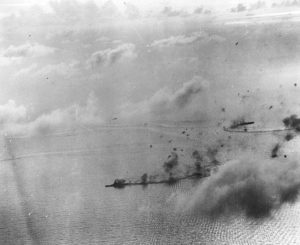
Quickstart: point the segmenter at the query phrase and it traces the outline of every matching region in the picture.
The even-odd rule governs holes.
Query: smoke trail
[[[179,210],[192,211],[196,214],[207,215],[211,217],[215,217],[226,214],[243,213],[248,217],[253,218],[259,218],[271,216],[272,211],[279,208],[286,203],[293,203],[297,199],[300,189],[300,164],[296,161],[285,161],[281,162],[277,160],[273,159],[264,160],[260,159],[252,160],[254,156],[250,156],[240,160],[231,161],[220,167],[219,171],[203,181],[196,189],[193,196],[188,201],[178,198],[178,206]]]
[[[274,147],[271,152],[271,157],[274,158],[278,157],[278,152],[280,148],[280,144],[278,142]]]

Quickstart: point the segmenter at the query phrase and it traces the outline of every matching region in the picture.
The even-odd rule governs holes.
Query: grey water
[[[192,180],[185,180],[172,185],[150,185],[146,187],[138,186],[127,187],[123,189],[105,188],[104,185],[112,183],[115,178],[123,177],[134,178],[143,174],[160,171],[163,162],[174,147],[178,148],[180,160],[188,164],[192,161],[190,157],[193,149],[201,149],[209,141],[202,142],[196,128],[189,138],[180,135],[181,129],[141,128],[115,128],[93,129],[72,134],[13,138],[2,141],[2,160],[0,164],[0,244],[300,244],[300,202],[284,206],[273,213],[271,217],[253,220],[240,215],[220,217],[214,220],[177,211],[172,196],[177,193],[185,193],[187,197],[192,194],[191,188],[202,183]],[[231,158],[229,153],[220,157]],[[214,129],[209,133],[214,135]]]

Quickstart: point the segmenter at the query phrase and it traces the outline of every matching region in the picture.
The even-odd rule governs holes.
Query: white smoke
[[[121,117],[129,120],[133,119],[138,120],[142,115],[144,119],[162,118],[167,119],[176,119],[189,117],[194,116],[195,111],[200,112],[202,108],[198,104],[193,102],[200,98],[202,93],[208,89],[209,85],[208,81],[199,76],[194,76],[192,79],[182,84],[180,88],[174,91],[167,88],[163,88],[159,90],[152,96],[148,99],[141,102],[137,104],[131,104],[124,106],[121,113]]]

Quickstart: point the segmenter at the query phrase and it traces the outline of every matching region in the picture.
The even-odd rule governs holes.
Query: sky
[[[130,0],[94,1],[72,0],[50,1],[0,0],[0,121],[2,130],[16,133],[45,132],[50,128],[62,124],[71,125],[75,122],[83,124],[108,124],[116,117],[120,123],[141,123],[153,121],[212,121],[218,123],[225,123],[237,117],[242,117],[258,121],[262,126],[269,127],[282,123],[278,115],[298,114],[299,109],[297,104],[299,73],[299,33],[300,1],[240,1],[236,0],[224,1],[217,0],[203,1],[144,1]]]

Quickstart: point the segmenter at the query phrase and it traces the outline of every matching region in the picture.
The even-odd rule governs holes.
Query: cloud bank
[[[0,129],[2,134],[12,136],[26,136],[47,135],[58,132],[61,130],[70,129],[77,127],[84,127],[94,125],[100,125],[104,122],[102,116],[101,112],[99,109],[99,104],[98,100],[93,93],[90,93],[85,105],[74,104],[68,107],[54,110],[48,113],[43,114],[34,119],[30,120],[30,115],[29,111],[25,106],[21,105],[17,106],[15,102],[11,100],[6,104],[0,106],[0,119],[1,125]]]

